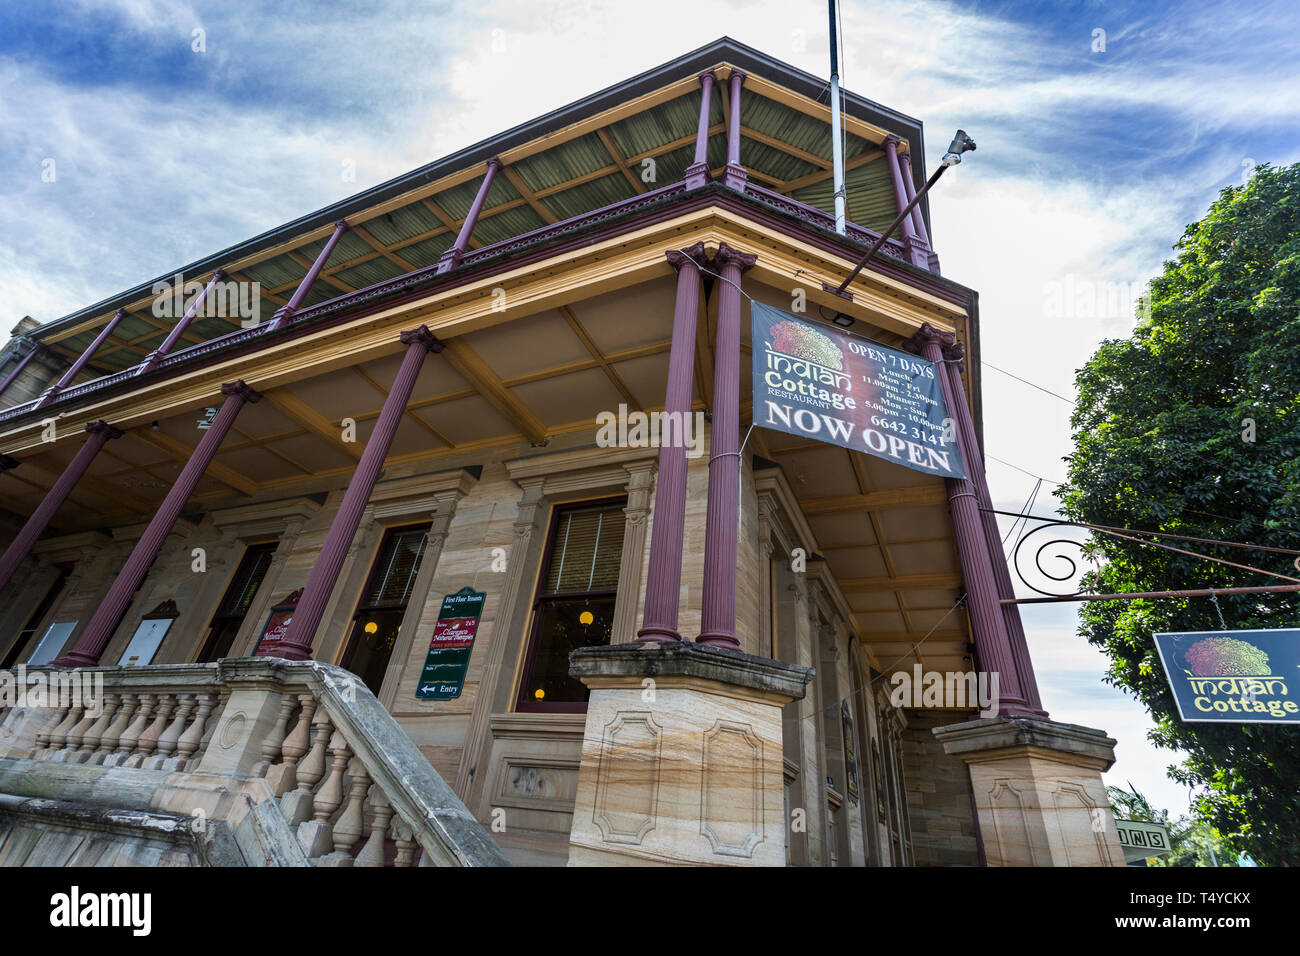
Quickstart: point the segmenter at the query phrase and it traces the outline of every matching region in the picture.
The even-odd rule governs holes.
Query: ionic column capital
[[[753,267],[757,260],[756,254],[746,253],[735,249],[725,242],[721,242],[713,260],[718,272],[724,267],[730,265],[737,266],[742,273]]]
[[[416,328],[400,332],[399,339],[403,345],[422,344],[427,352],[440,353],[445,345],[423,324]]]
[[[88,434],[95,435],[103,434],[107,436],[105,440],[110,440],[122,437],[124,432],[109,424],[103,420],[97,420],[86,424],[85,429]]]
[[[903,350],[929,358],[927,351],[933,347],[941,357],[943,348],[952,346],[955,342],[955,333],[942,331],[927,322],[922,324],[921,328],[903,343]]]
[[[255,403],[261,400],[262,395],[242,380],[237,380],[233,382],[223,384],[220,388],[221,393],[226,396],[237,396],[247,403]]]
[[[682,249],[669,249],[665,254],[668,261],[675,270],[680,271],[682,267],[689,263],[698,269],[700,265],[707,258],[703,242],[698,242],[692,246]]]

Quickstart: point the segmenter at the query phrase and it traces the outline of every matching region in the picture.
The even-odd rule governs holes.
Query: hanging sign
[[[460,697],[486,595],[465,586],[457,592],[444,597],[416,692],[417,699],[446,700]]]
[[[943,370],[928,360],[829,327],[812,324],[781,310],[756,302],[751,304],[754,423],[759,426],[863,452],[927,474],[959,478],[967,476],[938,379]]]
[[[1171,849],[1169,828],[1163,824],[1134,820],[1122,820],[1115,818],[1120,843],[1123,849],[1126,863],[1132,863],[1138,860],[1169,853]]]
[[[1156,633],[1154,639],[1178,707],[1183,722],[1271,723],[1300,723],[1300,703],[1296,691],[1300,690],[1300,629]]]

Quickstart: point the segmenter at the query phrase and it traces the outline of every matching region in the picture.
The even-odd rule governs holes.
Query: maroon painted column
[[[496,175],[503,165],[497,157],[492,157],[487,162],[487,169],[483,180],[452,247],[442,254],[438,262],[435,274],[441,274],[449,271],[458,266],[465,253],[470,238]]]
[[[882,141],[881,147],[886,160],[890,175],[896,202],[896,213],[900,212],[906,207],[909,200],[906,192],[900,167],[897,149],[900,141],[897,137],[891,134]],[[901,221],[901,230],[905,241],[915,238],[915,233],[913,228],[912,217],[908,216]]]
[[[678,622],[688,466],[686,446],[660,444],[643,622],[637,634],[638,641],[681,641]],[[667,259],[677,271],[677,288],[664,411],[687,422],[692,412],[693,376],[701,278],[698,265],[705,260],[704,245],[699,243],[684,250],[669,250]]]
[[[41,396],[36,405],[36,409],[42,408],[54,400],[57,396],[81,371],[101,346],[109,337],[126,314],[125,310],[119,309],[98,335],[60,379]]]
[[[1003,549],[982,460],[982,453],[976,437],[972,415],[966,401],[960,371],[965,352],[964,343],[955,342],[942,349],[952,402],[949,407],[961,438],[963,455],[977,494],[985,538],[1000,599],[1011,599],[1015,594]],[[1048,716],[1042,705],[1027,645],[1023,624],[1016,604],[1002,604],[1001,609],[1022,694],[1028,707],[1040,716]]]
[[[714,261],[721,277],[716,286],[718,293],[718,320],[715,346],[712,421],[706,527],[700,643],[740,648],[735,634],[736,588],[740,477],[739,418],[741,305],[740,283],[743,272],[756,264],[756,255],[739,252],[722,242]]]
[[[157,367],[162,358],[167,355],[180,339],[197,314],[214,286],[227,276],[218,268],[207,285],[195,298],[185,313],[157,349],[150,353],[136,371],[136,375],[143,374]]]
[[[122,436],[122,432],[102,420],[86,424],[88,437],[61,475],[0,558],[0,589],[7,584],[78,482],[83,477],[92,461],[107,441]]]
[[[440,352],[443,344],[422,324],[418,329],[401,332],[400,339],[407,347],[402,363],[354,473],[283,638],[273,645],[259,647],[259,656],[272,656],[293,660],[310,660],[313,640],[370,496],[411,395],[424,360],[429,352]]]
[[[900,140],[891,134],[884,139],[881,144],[888,166],[895,196],[897,212],[902,212],[910,200],[901,170],[897,149]],[[928,245],[919,242],[913,226],[913,215],[908,215],[901,220],[902,243],[911,263],[919,267],[929,269]]]
[[[340,220],[335,223],[333,232],[298,286],[287,304],[276,312],[270,324],[270,329],[278,329],[289,321],[300,306],[327,262],[343,233],[349,228],[346,220]]]
[[[899,157],[902,169],[902,176],[907,202],[910,203],[916,196],[909,150]],[[917,204],[912,210],[910,215],[912,220],[914,234],[918,240],[930,245],[921,210],[921,205]]]
[[[946,485],[958,554],[967,593],[966,602],[981,671],[999,674],[999,716],[1033,715],[1022,694],[1001,608],[999,595],[980,513],[978,496],[971,480],[947,478]],[[951,333],[942,332],[927,323],[903,346],[933,363],[942,371],[942,348],[953,343],[955,336]],[[958,404],[963,398],[953,394],[948,376],[940,372],[939,381],[950,414],[960,414]],[[969,473],[973,471],[972,460],[959,430],[955,438]]]
[[[728,81],[730,85],[730,114],[728,120],[728,155],[723,180],[724,184],[732,188],[743,191],[748,180],[748,175],[740,161],[741,93],[741,88],[746,76],[744,72],[733,68]]]
[[[44,347],[40,342],[33,342],[33,347],[26,355],[22,357],[16,365],[6,376],[0,384],[0,394],[2,394],[9,386]]]
[[[697,130],[694,159],[692,163],[685,171],[685,180],[688,188],[695,188],[707,184],[710,179],[707,157],[708,142],[711,114],[711,96],[716,77],[712,70],[699,74],[702,90],[702,96]]]
[[[156,558],[163,543],[245,403],[258,401],[262,396],[242,381],[221,385],[221,393],[226,396],[214,421],[204,434],[94,614],[74,649],[54,663],[64,666],[94,666],[108,644],[135,594]]]

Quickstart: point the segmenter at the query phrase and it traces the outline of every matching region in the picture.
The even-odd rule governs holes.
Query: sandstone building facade
[[[990,517],[980,465],[978,296],[941,275],[922,201],[842,297],[832,290],[923,184],[921,123],[851,93],[844,104],[848,231],[833,231],[829,117],[822,81],[726,38],[557,111],[203,260],[160,278],[43,326],[25,321],[0,365],[0,497],[5,509],[0,667],[104,669],[109,710],[0,713],[0,792],[20,776],[65,766],[68,801],[108,800],[92,775],[108,765],[140,772],[154,810],[187,815],[198,791],[244,801],[228,823],[249,860],[243,821],[264,812],[316,862],[500,862],[471,823],[513,864],[698,863],[843,866],[1112,864],[1122,861],[1098,773],[1114,759],[1105,734],[1052,722],[1042,704]],[[939,361],[971,481],[944,480],[859,452],[755,426],[748,358],[750,301],[840,322],[862,337]],[[927,672],[999,671],[1002,695],[995,712],[892,705],[890,676],[919,664]],[[679,412],[693,443],[598,442],[597,415]],[[432,792],[466,810],[461,837],[411,835]],[[0,828],[0,863],[8,831],[71,828],[29,812]]]

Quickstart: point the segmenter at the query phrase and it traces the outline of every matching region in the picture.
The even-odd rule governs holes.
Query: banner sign
[[[1235,631],[1156,633],[1154,638],[1183,722],[1300,723],[1300,703],[1292,691],[1300,688],[1300,629],[1276,629]]]
[[[942,370],[930,361],[829,327],[815,325],[781,310],[757,302],[751,303],[754,424],[866,453],[927,474],[960,479],[967,476],[938,378]]]
[[[1127,863],[1171,852],[1169,829],[1166,825],[1136,820],[1122,820],[1115,818],[1120,843]]]
[[[450,700],[460,696],[472,652],[472,648],[485,602],[485,592],[477,592],[467,586],[444,597],[416,692],[417,698],[431,700]]]

